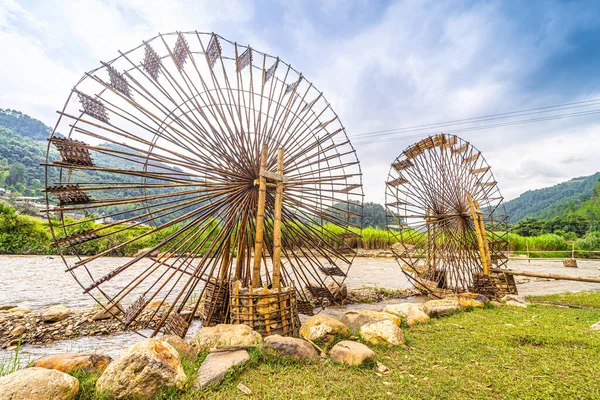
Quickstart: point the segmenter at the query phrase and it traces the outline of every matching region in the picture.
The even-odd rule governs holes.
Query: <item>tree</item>
[[[5,181],[8,185],[15,186],[20,183],[25,183],[26,167],[23,163],[19,162],[10,165],[9,174]]]
[[[534,218],[527,218],[520,221],[514,226],[513,231],[518,234],[522,236],[538,236],[544,232],[544,228],[545,222]]]
[[[384,207],[380,204],[372,202],[368,202],[364,204],[363,211],[363,227],[374,227],[384,229],[386,226],[386,211]]]

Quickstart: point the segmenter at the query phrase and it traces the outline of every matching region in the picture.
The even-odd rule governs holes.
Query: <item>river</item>
[[[58,304],[67,306],[74,310],[88,309],[94,306],[94,301],[87,295],[82,293],[82,289],[69,274],[65,272],[65,266],[59,256],[0,256],[0,305],[10,304],[30,308],[35,312],[45,307]],[[124,347],[128,346],[139,338],[137,334],[129,332],[117,335],[105,336],[81,337],[77,339],[61,341],[42,346],[25,345],[21,350],[22,364],[46,354],[74,351],[102,352],[116,357]],[[388,288],[407,288],[411,286],[393,258],[379,258],[357,257],[346,281],[350,288],[360,286],[376,286]],[[579,269],[565,269],[560,261],[527,260],[510,260],[508,267],[537,272],[564,273],[598,277],[600,261],[578,261]],[[541,280],[518,283],[519,293],[523,295],[535,295],[594,289],[600,289],[600,284],[567,281]],[[124,264],[128,259],[104,257],[94,265],[106,273],[116,266]],[[14,351],[0,350],[0,362],[12,356]],[[334,307],[328,312],[339,316],[347,307]],[[192,336],[200,327],[200,323],[194,323],[187,335]],[[361,308],[383,308],[382,304],[360,305]],[[135,274],[134,269],[128,273]],[[398,302],[403,300],[389,301]]]

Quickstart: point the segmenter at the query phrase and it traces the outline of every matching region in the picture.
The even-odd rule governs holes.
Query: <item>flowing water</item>
[[[89,309],[96,303],[87,295],[82,293],[82,289],[68,273],[64,272],[65,266],[61,258],[53,256],[0,256],[0,305],[16,305],[29,308],[35,312],[47,306],[61,304],[69,307],[74,310]],[[29,359],[33,360],[44,355],[71,351],[86,352],[100,352],[115,356],[141,337],[135,333],[129,332],[117,335],[105,336],[81,337],[76,339],[60,341],[41,346],[26,345],[21,348],[22,362],[26,363]],[[407,288],[411,286],[393,258],[356,258],[346,282],[350,288],[360,286],[377,286],[387,288]],[[570,274],[585,276],[599,276],[599,261],[578,261],[579,269],[567,269],[562,266],[562,262],[537,260],[529,262],[525,260],[510,260],[508,267],[530,271]],[[518,284],[519,293],[523,295],[535,295],[594,289],[600,289],[600,284],[569,281],[535,280]],[[125,263],[130,258],[114,258],[106,257],[96,261],[95,266],[101,274],[107,273],[117,266]],[[381,309],[385,306],[381,303],[364,305],[352,305],[352,309],[361,308]],[[340,315],[346,310],[347,306],[329,308],[327,312],[334,315]],[[0,350],[0,362],[14,355],[13,351]],[[195,322],[187,334],[192,337],[200,327],[200,323]],[[135,269],[125,271],[124,279],[131,278],[137,273]],[[415,299],[391,300],[385,303],[397,303],[403,301],[415,301]]]

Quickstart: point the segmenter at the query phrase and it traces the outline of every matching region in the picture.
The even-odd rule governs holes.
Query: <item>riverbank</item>
[[[504,306],[500,307],[490,306],[464,311],[414,327],[401,326],[407,346],[373,347],[381,366],[348,367],[328,359],[309,363],[303,363],[271,356],[257,349],[252,351],[248,362],[229,371],[224,381],[218,387],[199,391],[192,387],[205,354],[183,363],[187,379],[182,389],[165,389],[158,395],[156,399],[227,399],[245,397],[238,387],[250,389],[252,399],[272,399],[324,398],[333,399],[381,399],[390,398],[435,399],[560,398],[595,399],[600,397],[600,388],[597,384],[600,359],[600,331],[592,328],[600,319],[600,292],[580,292],[578,293],[528,298],[534,303],[526,308]],[[95,387],[98,375],[93,373],[76,374],[80,384],[78,400],[98,399]]]
[[[21,348],[24,359],[34,359],[48,354],[73,351],[105,352],[115,357],[124,348],[139,340],[139,336],[132,332],[124,332],[116,321],[106,321],[94,324],[87,322],[80,324],[70,337],[64,337],[65,330],[80,321],[82,316],[88,317],[99,310],[90,296],[82,293],[82,289],[68,273],[64,272],[64,264],[60,257],[36,256],[0,256],[0,305],[13,305],[33,310],[35,316],[43,309],[55,305],[62,305],[70,308],[74,316],[69,323],[59,322],[63,329],[50,330],[59,326],[50,324],[43,324],[43,331],[49,330]],[[365,287],[404,290],[412,287],[393,258],[366,257],[355,259],[354,264],[346,281],[349,288]],[[598,284],[540,279],[518,278],[517,285],[520,295],[545,295],[571,291],[592,290],[600,288]],[[507,267],[539,272],[566,273],[562,263],[542,260],[523,261],[511,260]],[[569,273],[591,276],[597,276],[600,263],[593,261],[579,261],[579,269],[568,269]],[[116,265],[123,265],[129,258],[104,257],[96,264],[100,274],[110,271]],[[328,307],[326,312],[339,317],[349,306]],[[9,359],[14,352],[0,349],[0,360]],[[368,309],[376,309],[383,306],[376,303],[353,306]],[[191,335],[199,328],[200,324],[196,323],[190,329]],[[11,337],[4,341],[5,345],[17,338]],[[11,326],[9,330],[0,328],[3,332],[13,330],[16,326]],[[375,296],[372,301],[381,300],[381,296]],[[41,324],[34,319],[32,326]],[[127,272],[135,275],[135,269]],[[36,335],[37,329],[29,334]]]

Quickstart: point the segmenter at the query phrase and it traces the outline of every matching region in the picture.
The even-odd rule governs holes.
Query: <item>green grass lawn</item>
[[[389,368],[390,375],[378,376],[373,368],[348,367],[336,364],[329,360],[321,363],[305,364],[278,360],[254,351],[250,362],[234,371],[219,388],[201,392],[167,390],[162,395],[162,399],[229,399],[246,397],[235,387],[241,382],[253,391],[251,399],[394,399],[398,398],[431,399],[495,399],[514,398],[525,399],[558,398],[600,399],[600,331],[592,331],[589,327],[600,320],[600,292],[582,292],[578,293],[538,297],[530,300],[559,301],[563,306],[537,304],[525,309],[508,307],[490,308],[460,313],[454,316],[433,320],[427,325],[403,329],[410,349],[375,347],[379,361]],[[79,399],[94,398],[92,387],[95,378],[87,376]],[[185,364],[191,385],[201,360]],[[565,308],[563,304],[571,304],[585,308]]]

